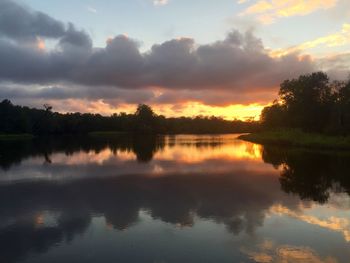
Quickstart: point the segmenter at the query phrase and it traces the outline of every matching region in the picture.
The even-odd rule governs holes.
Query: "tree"
[[[327,75],[321,71],[307,75],[303,75],[296,79],[286,80],[281,84],[279,94],[279,103],[275,103],[274,105],[264,109],[262,116],[262,121],[266,123],[270,122],[278,126],[285,126],[295,128],[301,128],[305,130],[322,132],[329,128],[330,121],[335,101],[335,98],[332,86]]]
[[[135,121],[136,119],[135,126],[135,131],[141,133],[155,133],[156,131],[156,115],[151,107],[145,104],[139,104],[135,113]]]
[[[48,104],[44,104],[43,106],[46,112],[51,112],[53,108],[52,106]]]
[[[337,111],[338,115],[339,124],[341,128],[344,132],[349,133],[350,131],[350,77],[349,80],[341,85],[339,86],[341,86],[338,91],[337,95],[337,99],[339,106]]]
[[[286,106],[282,105],[276,101],[274,101],[273,105],[265,107],[262,111],[261,116],[261,120],[266,129],[267,128],[286,127]]]

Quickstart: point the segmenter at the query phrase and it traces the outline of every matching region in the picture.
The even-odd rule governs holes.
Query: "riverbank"
[[[308,133],[298,130],[278,130],[276,131],[268,131],[243,135],[239,136],[239,139],[255,143],[264,144],[269,144],[291,146],[303,147],[307,148],[326,149],[331,149],[350,150],[350,136],[332,136],[312,133]]]

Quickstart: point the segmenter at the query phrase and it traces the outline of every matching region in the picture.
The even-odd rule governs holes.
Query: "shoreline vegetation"
[[[301,130],[295,129],[281,129],[283,130],[265,131],[241,135],[237,138],[242,140],[260,144],[265,144],[281,146],[289,146],[324,150],[350,150],[350,136],[332,135],[325,135],[317,133],[311,133],[305,132]]]
[[[51,105],[43,105],[43,109],[38,109],[15,105],[10,101],[6,99],[0,102],[0,134],[6,134],[2,138],[10,137],[15,138],[14,134],[30,134],[34,136],[67,135],[75,135],[108,136],[113,136],[123,134],[150,134],[154,135],[159,134],[214,134],[237,133],[244,133],[258,131],[259,123],[253,120],[244,121],[240,120],[226,120],[220,117],[212,116],[176,117],[168,117],[156,114],[150,106],[143,104],[138,105],[137,109],[134,114],[120,112],[108,116],[104,116],[100,114],[82,113],[62,113],[54,112]]]

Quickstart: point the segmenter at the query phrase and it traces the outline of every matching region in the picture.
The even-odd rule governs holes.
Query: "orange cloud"
[[[271,57],[279,57],[284,56],[289,54],[306,50],[315,48],[319,46],[331,47],[342,46],[349,44],[350,44],[350,24],[346,23],[344,23],[341,30],[338,32],[331,34],[309,41],[300,44],[296,46],[291,47],[284,49],[280,49],[270,52]]]
[[[45,50],[46,48],[45,41],[42,39],[38,37],[37,40],[36,47],[40,50]]]
[[[303,16],[315,12],[315,11],[323,9],[323,10],[331,8],[335,6],[338,0],[260,0],[253,4],[246,9],[246,10],[241,13],[241,15],[257,15],[258,20],[265,24],[273,23],[276,19],[285,17],[298,16]]]
[[[223,106],[216,106],[208,105],[198,102],[185,102],[175,107],[172,104],[159,106],[154,104],[154,108],[156,112],[163,114],[167,116],[181,116],[192,117],[200,115],[207,116],[220,116],[225,119],[232,120],[236,118],[243,120],[247,118],[252,118],[258,120],[260,117],[261,112],[265,105],[257,104],[250,104],[246,105],[238,104]]]

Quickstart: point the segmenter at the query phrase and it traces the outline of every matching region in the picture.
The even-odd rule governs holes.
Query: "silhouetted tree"
[[[338,104],[339,104],[337,114],[338,112],[338,122],[342,131],[346,132],[344,133],[349,133],[350,131],[350,78],[347,82],[342,85],[338,85],[340,86],[337,96],[337,100]]]
[[[135,131],[139,133],[155,133],[156,131],[156,115],[150,106],[144,104],[139,104],[135,113]]]
[[[317,72],[307,75],[303,75],[296,79],[288,80],[284,81],[281,85],[279,93],[279,98],[271,106],[265,107],[262,112],[261,119],[262,124],[267,128],[285,127],[292,128],[299,128],[307,131],[341,133],[345,134],[350,132],[350,81],[346,82],[330,82],[328,76],[322,72]]]
[[[262,111],[261,118],[261,119],[265,127],[269,128],[280,127],[284,127],[287,125],[286,118],[287,113],[286,108],[286,106],[281,104],[276,101],[274,101],[273,105],[265,107]]]

